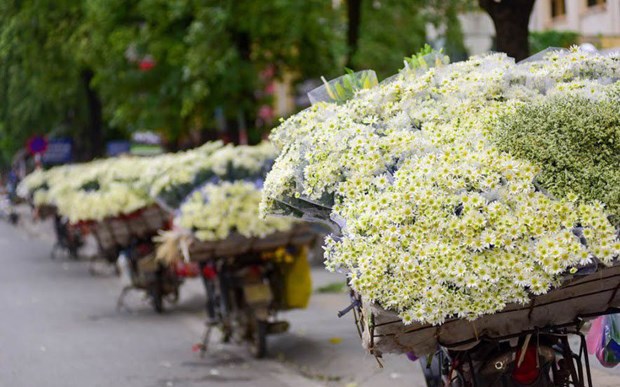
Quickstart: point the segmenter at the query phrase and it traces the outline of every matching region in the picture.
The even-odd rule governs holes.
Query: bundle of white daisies
[[[34,197],[35,204],[39,202],[57,207],[59,214],[68,217],[71,222],[88,221],[98,221],[105,218],[131,213],[142,208],[154,204],[153,200],[139,182],[150,162],[148,158],[122,157],[93,161],[93,162],[53,168],[47,171],[33,173],[43,173],[47,178],[47,190],[37,190]]]
[[[612,265],[620,253],[617,227],[620,216],[620,82],[620,57],[584,53],[576,49],[550,52],[538,59],[518,64],[503,54],[474,57],[464,62],[449,64],[444,56],[435,54],[410,58],[405,69],[379,86],[359,89],[348,101],[320,102],[283,122],[270,137],[281,152],[265,182],[261,206],[262,214],[289,215],[328,221],[338,225],[339,232],[326,240],[326,264],[329,269],[347,271],[352,288],[367,300],[397,312],[404,322],[440,324],[448,318],[472,319],[504,309],[507,303],[527,303],[530,296],[548,292],[567,276],[590,264]]]
[[[249,238],[262,238],[279,231],[291,230],[295,222],[291,219],[276,217],[259,218],[259,208],[263,179],[276,156],[276,149],[269,143],[265,142],[255,146],[226,146],[214,152],[207,163],[211,168],[212,176],[208,182],[190,195],[181,206],[175,219],[175,226],[189,231],[200,241],[210,241],[225,240],[234,232]]]

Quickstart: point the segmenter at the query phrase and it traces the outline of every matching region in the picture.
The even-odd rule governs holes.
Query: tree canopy
[[[0,161],[6,163],[31,134],[68,135],[74,137],[81,159],[101,155],[105,140],[143,129],[161,133],[173,149],[190,132],[212,133],[221,120],[232,132],[248,128],[255,141],[270,124],[256,130],[261,108],[271,104],[273,81],[286,77],[287,83],[325,76],[329,78],[342,74],[346,63],[355,69],[372,68],[384,76],[425,43],[425,24],[447,22],[446,47],[463,48],[456,12],[465,0],[410,1],[382,0],[309,0],[305,1],[221,0],[8,0],[0,3]],[[352,6],[358,7],[357,27],[350,18]]]

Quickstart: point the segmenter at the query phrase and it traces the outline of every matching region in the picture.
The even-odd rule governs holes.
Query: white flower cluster
[[[265,175],[277,153],[274,146],[267,141],[255,146],[235,146],[231,144],[224,146],[221,141],[208,143],[191,151],[160,156],[154,161],[141,181],[148,189],[151,196],[157,199],[159,203],[172,210],[178,208],[184,199],[195,189],[210,181],[231,180],[244,179],[259,175]]]
[[[145,158],[122,157],[103,160],[67,167],[65,175],[56,179],[50,186],[48,197],[48,204],[54,204],[58,209],[59,213],[69,218],[71,222],[91,220],[101,220],[107,217],[111,217],[130,213],[152,204],[153,200],[143,188],[139,181],[152,160]],[[50,170],[52,174],[54,169]]]
[[[52,204],[52,199],[50,196],[50,186],[52,186],[66,177],[70,168],[66,167],[58,167],[50,171],[36,170],[24,178],[20,183],[17,190],[18,194],[23,198],[31,200],[36,207]]]
[[[51,205],[57,207],[60,214],[67,217],[73,222],[92,220],[101,220],[107,217],[130,213],[147,206],[153,204],[154,200],[150,197],[144,181],[147,169],[158,163],[160,158],[121,157],[97,160],[87,163],[69,165],[56,167],[46,171],[38,170],[28,175],[22,182],[21,194],[26,197],[31,197],[35,206]]]
[[[253,186],[261,182],[276,156],[276,149],[270,142],[264,142],[256,146],[224,146],[219,140],[189,151],[146,158],[130,157],[113,158],[53,168],[47,171],[36,171],[26,177],[19,188],[25,196],[32,197],[35,205],[55,205],[60,213],[73,222],[102,219],[130,213],[154,203],[156,198],[165,191],[173,192],[183,200],[194,190],[208,182],[219,185],[222,181],[249,180],[252,190],[242,183],[230,186],[225,184],[217,190],[233,196],[226,202],[216,201],[226,199],[215,194],[208,202],[194,200],[196,195],[192,196],[185,208],[196,208],[204,206],[210,210],[187,216],[187,221],[203,230],[200,235],[206,235],[205,221],[222,225],[214,235],[221,236],[223,231],[236,230],[243,235],[260,236],[272,230],[285,229],[292,221],[280,219],[266,222],[258,219],[258,205],[260,201],[260,189]],[[212,211],[213,203],[224,206],[220,210],[228,211],[229,215]],[[210,219],[199,220],[199,215]],[[239,199],[238,207],[234,202]]]
[[[26,198],[31,197],[37,190],[42,189],[46,189],[47,180],[48,176],[44,171],[40,170],[35,170],[24,178],[19,184],[17,188],[17,192],[21,197]]]
[[[246,181],[235,181],[233,182],[222,182],[218,184],[208,184],[193,193],[181,207],[179,214],[175,219],[175,225],[191,231],[198,240],[206,241],[225,240],[231,233],[236,232],[248,238],[255,237],[262,238],[277,231],[289,231],[292,227],[295,221],[281,217],[268,217],[262,220],[259,216],[259,204],[261,200],[261,189],[255,183]]]
[[[354,98],[342,105],[319,103],[285,121],[272,135],[272,140],[282,151],[266,179],[261,206],[262,214],[280,214],[332,220],[340,226],[341,233],[326,240],[326,264],[330,270],[347,270],[351,286],[368,300],[398,312],[403,321],[439,324],[451,317],[472,319],[503,309],[508,302],[527,302],[530,294],[543,294],[559,284],[563,275],[591,262],[610,264],[620,253],[617,232],[606,217],[604,204],[581,201],[575,195],[553,199],[535,187],[535,177],[542,167],[499,151],[491,139],[499,118],[517,110],[521,106],[557,93],[580,93],[602,99],[620,76],[620,58],[588,54],[575,50],[550,53],[542,60],[517,64],[505,55],[495,54],[423,71],[403,70],[399,75],[373,89],[359,91]]]

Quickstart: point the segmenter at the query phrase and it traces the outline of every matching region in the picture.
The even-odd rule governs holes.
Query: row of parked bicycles
[[[127,282],[117,301],[118,310],[125,308],[124,298],[131,291],[141,291],[157,313],[163,313],[166,305],[178,302],[180,286],[189,278],[199,278],[204,285],[206,318],[204,334],[194,348],[201,356],[205,355],[213,338],[213,332],[219,329],[221,341],[246,345],[253,356],[261,358],[267,354],[267,336],[288,331],[289,324],[278,316],[280,311],[303,306],[303,302],[291,302],[287,281],[287,266],[281,263],[303,255],[309,244],[315,241],[316,235],[312,233],[300,242],[286,245],[276,241],[268,252],[250,249],[242,253],[214,259],[212,249],[207,255],[198,245],[188,249],[187,254],[195,259],[172,263],[157,258],[157,233],[150,233],[130,237],[126,245],[100,252],[99,262],[104,261],[117,275],[126,276]],[[571,321],[561,324],[549,324],[513,333],[477,337],[459,342],[445,342],[446,333],[451,333],[450,322],[444,324],[443,333],[436,332],[435,337],[439,344],[433,355],[417,359],[414,353],[408,353],[410,359],[420,361],[428,387],[511,386],[594,386],[584,331],[594,316],[586,313]],[[369,349],[380,358],[383,342],[389,338],[397,338],[403,345],[407,345],[407,336],[420,338],[420,332],[429,327],[409,327],[404,332],[386,331],[396,321],[384,321],[376,314],[367,315],[359,296],[352,292],[351,305],[340,314],[354,313],[361,338],[369,337],[373,346]],[[80,259],[82,250],[91,238],[96,239],[94,225],[74,224],[52,211],[35,214],[39,218],[51,219],[55,234],[55,243],[51,252],[51,259]],[[573,292],[589,295],[608,290],[602,288],[609,282],[612,291],[609,305],[616,304],[618,269],[594,280],[586,276],[570,285]],[[540,306],[525,311],[530,319],[543,310],[549,314],[551,304],[540,301]],[[520,318],[516,315],[506,319],[506,326],[517,323]],[[590,292],[575,291],[580,286],[596,286]],[[610,307],[606,313],[619,313],[618,309]],[[478,322],[481,329],[484,325],[484,319]],[[505,313],[522,313],[517,310]]]
[[[180,287],[188,278],[200,278],[205,288],[207,320],[204,334],[194,349],[204,357],[215,329],[219,330],[223,342],[246,343],[254,357],[261,358],[267,354],[267,335],[288,331],[289,323],[278,319],[278,312],[295,307],[304,307],[308,299],[292,306],[288,300],[286,282],[287,270],[292,259],[306,260],[307,245],[315,241],[312,231],[303,246],[291,244],[278,247],[278,252],[288,257],[289,265],[284,265],[281,260],[266,259],[265,251],[248,251],[215,259],[204,259],[168,262],[157,258],[157,233],[152,232],[136,236],[131,236],[125,245],[99,252],[99,256],[91,262],[91,275],[98,275],[97,267],[104,263],[118,275],[125,277],[126,283],[117,301],[117,310],[127,308],[124,301],[130,291],[141,291],[157,313],[163,313],[166,304],[174,304],[178,301]],[[87,244],[90,237],[99,238],[94,234],[93,225],[80,223],[74,224],[53,211],[49,213],[37,213],[38,218],[52,218],[55,235],[55,243],[50,254],[52,259],[64,258],[74,260],[80,259],[81,249]],[[276,249],[274,245],[269,254],[273,255]]]

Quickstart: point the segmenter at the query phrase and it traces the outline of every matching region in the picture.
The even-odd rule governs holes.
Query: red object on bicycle
[[[210,280],[214,279],[217,275],[217,274],[216,270],[212,267],[207,265],[203,269],[203,273],[202,273],[205,278]]]
[[[537,348],[533,345],[528,345],[523,360],[519,366],[518,362],[521,357],[521,349],[518,350],[515,358],[517,363],[512,373],[512,379],[521,384],[525,384],[525,385],[533,383],[539,377],[540,371],[537,360]]]
[[[199,267],[197,263],[190,263],[180,262],[175,264],[175,272],[178,277],[185,278],[193,278],[199,276],[200,272]]]

